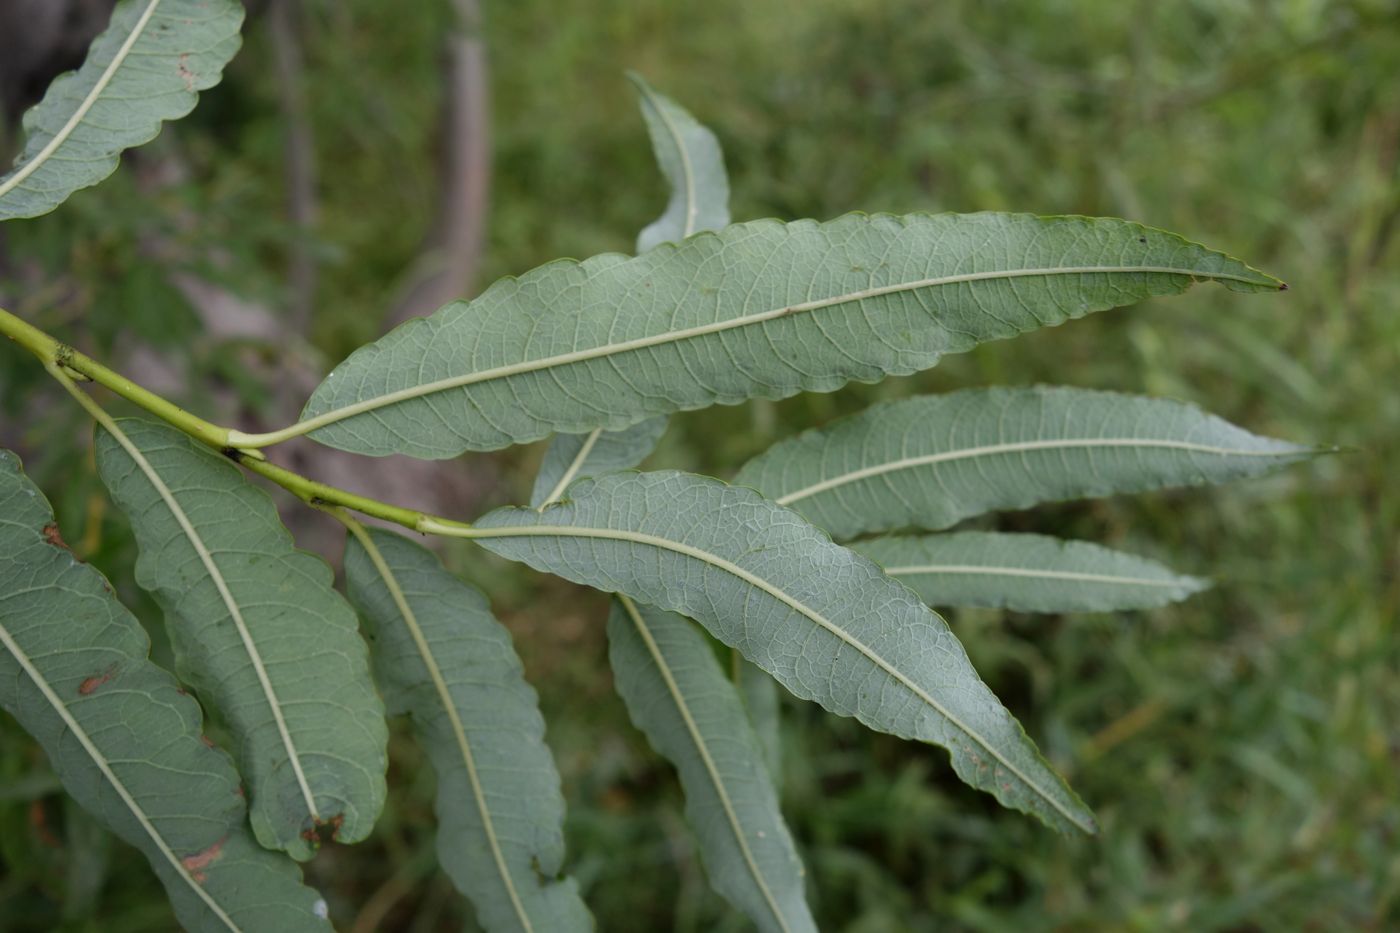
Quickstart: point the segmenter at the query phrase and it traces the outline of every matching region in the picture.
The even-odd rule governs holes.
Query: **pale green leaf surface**
[[[563,833],[564,803],[558,773],[544,738],[545,723],[506,630],[493,616],[481,592],[452,576],[431,552],[391,532],[367,528],[368,544],[352,535],[345,557],[349,596],[370,627],[376,673],[391,713],[411,715],[417,736],[437,775],[438,854],[442,867],[474,905],[485,930],[591,931],[593,923],[572,879],[560,877],[565,854]]]
[[[720,146],[713,133],[672,100],[658,93],[640,76],[632,74],[630,78],[638,89],[641,107],[658,164],[670,187],[670,194],[665,213],[640,233],[636,247],[637,253],[644,253],[663,242],[679,241],[703,230],[716,230],[729,225],[729,187]]]
[[[1261,474],[1312,456],[1313,450],[1251,434],[1185,403],[1113,393],[1054,387],[976,389],[885,403],[777,444],[742,468],[735,480],[799,512],[838,539],[910,526],[937,530],[986,511],[1025,508],[1042,502],[1226,481]]]
[[[129,516],[140,551],[136,582],[156,595],[165,609],[180,676],[227,719],[237,744],[234,756],[248,781],[252,824],[260,843],[306,859],[315,851],[315,827],[329,825],[336,840],[353,843],[368,835],[384,801],[387,733],[383,707],[369,675],[367,649],[358,632],[356,614],[333,587],[331,570],[321,558],[295,548],[267,493],[250,484],[235,466],[167,425],[127,418],[116,422],[132,449],[104,430],[98,431],[97,467],[116,504]]]
[[[782,783],[781,709],[777,683],[767,672],[750,662],[737,649],[730,649],[730,678],[736,688],[762,748],[764,760],[774,785],[780,787]]]
[[[990,214],[964,215],[849,215],[828,223],[757,221],[697,235],[630,259],[614,255],[550,263],[520,277],[500,280],[471,303],[453,302],[428,318],[412,321],[351,355],[315,390],[296,429],[324,443],[357,453],[441,458],[535,440],[553,432],[586,433],[595,428],[620,429],[654,415],[759,397],[782,398],[804,390],[831,391],[853,379],[866,382],[931,367],[944,354],[1156,295],[1181,293],[1195,281],[1214,280],[1243,291],[1275,290],[1282,283],[1226,256],[1165,232],[1120,220]]]
[[[300,867],[286,858],[259,848],[248,831],[238,777],[227,754],[203,742],[201,709],[166,672],[150,662],[148,636],[96,570],[76,560],[61,543],[48,502],[21,471],[17,456],[0,450],[0,705],[41,743],[67,791],[100,822],[145,855],[166,888],[180,923],[194,931],[327,931],[326,904],[315,891],[302,885]]]
[[[1026,612],[1095,612],[1153,608],[1184,599],[1210,586],[1207,580],[1177,574],[1158,562],[1094,544],[1033,534],[982,532],[961,532],[937,535],[880,537],[852,544],[852,549],[870,558],[934,606],[1006,608]]]
[[[125,0],[114,9],[108,28],[93,43],[80,70],[56,78],[40,103],[26,113],[23,123],[27,142],[15,167],[0,180],[0,220],[38,216],[55,208],[76,190],[98,184],[115,170],[122,150],[148,142],[158,134],[163,121],[180,118],[194,109],[200,91],[218,84],[224,67],[239,48],[244,7],[233,0]]]
[[[787,933],[817,929],[804,900],[803,870],[780,811],[777,796],[763,762],[763,754],[733,683],[727,679],[705,637],[686,618],[620,597],[615,600],[608,624],[610,659],[616,685],[632,719],[659,752],[676,765],[685,794],[687,820],[697,835],[701,855],[714,888],[755,922],[760,930]]]
[[[979,679],[962,647],[941,618],[869,560],[837,545],[794,513],[746,489],[685,473],[613,473],[575,484],[567,501],[543,509],[505,508],[486,515],[471,536],[495,552],[568,579],[694,618],[723,642],[737,648],[795,694],[883,731],[948,747],[955,769],[968,783],[994,794],[1004,804],[1035,813],[1057,828],[1093,830],[1091,814],[1044,761],[1018,723]]]
[[[561,498],[568,487],[578,479],[637,466],[654,448],[667,426],[666,417],[655,417],[618,431],[595,430],[586,435],[564,434],[551,438],[533,487],[530,504],[536,508]]]

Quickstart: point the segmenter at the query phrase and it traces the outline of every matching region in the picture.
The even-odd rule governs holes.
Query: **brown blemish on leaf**
[[[201,734],[199,737],[201,741],[205,745],[210,748],[215,748],[216,746],[214,742],[207,735]]]
[[[300,835],[306,841],[317,847],[327,841],[337,842],[340,831],[344,821],[344,814],[338,814],[330,819],[317,821],[313,826],[303,831]]]
[[[194,90],[194,80],[195,76],[188,66],[189,52],[179,54],[177,70],[188,92]]]
[[[196,882],[202,883],[206,880],[207,876],[203,870],[219,857],[226,838],[221,839],[198,853],[182,858],[180,863],[189,871]]]
[[[67,550],[71,553],[71,549],[64,540],[56,523],[51,522],[44,526],[42,533],[45,539],[50,545]]]
[[[87,696],[94,692],[98,687],[111,680],[115,673],[116,664],[110,666],[104,671],[100,673],[89,677],[83,680],[79,686],[78,691],[81,696]]]

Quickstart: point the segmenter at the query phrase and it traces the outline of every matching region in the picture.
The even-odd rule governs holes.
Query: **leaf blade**
[[[354,843],[368,835],[384,801],[387,733],[382,706],[370,680],[366,650],[353,611],[333,588],[330,568],[316,556],[295,549],[267,494],[250,484],[235,467],[170,426],[133,419],[117,420],[119,435],[98,431],[97,468],[114,501],[129,516],[140,549],[136,581],[156,595],[165,609],[181,675],[226,716],[239,746],[235,755],[249,779],[252,826],[260,842],[304,860],[314,852],[316,826],[331,825],[335,839]]]
[[[1230,258],[1165,232],[1118,220],[983,214],[975,215],[850,215],[828,223],[757,221],[667,244],[631,260],[609,254],[580,263],[560,261],[494,285],[470,304],[454,303],[351,354],[316,390],[293,431],[356,453],[437,458],[531,441],[549,434],[621,429],[653,415],[763,397],[781,398],[803,391],[831,391],[851,380],[869,381],[930,367],[944,354],[1155,295],[1179,293],[1201,278],[1246,291],[1276,290],[1281,283]]]
[[[969,531],[927,536],[889,536],[854,543],[851,548],[880,564],[888,575],[908,585],[930,605],[1000,608],[1039,613],[1094,612],[1155,608],[1181,600],[1210,586],[1206,580],[1180,575],[1158,562],[1086,542],[1063,540],[1042,535]]]
[[[670,185],[671,192],[665,212],[639,234],[635,250],[642,254],[663,242],[678,241],[704,230],[716,230],[729,225],[729,186],[721,148],[713,133],[668,97],[657,92],[638,74],[630,73],[628,77],[638,90],[641,108],[659,167]]]
[[[1043,387],[975,389],[888,402],[777,444],[745,465],[734,479],[797,511],[838,538],[911,526],[936,530],[983,512],[1028,507],[1042,502],[1212,482],[1257,475],[1313,456],[1312,449],[1253,435],[1187,404],[1109,392]]]
[[[608,623],[609,653],[617,688],[633,720],[660,753],[676,766],[685,792],[687,821],[699,837],[701,853],[713,886],[761,929],[787,932],[817,929],[803,897],[803,871],[779,807],[776,793],[762,763],[764,754],[737,693],[720,668],[706,639],[683,617],[649,607],[641,607],[624,595],[615,599]]]
[[[560,778],[544,740],[544,722],[506,630],[495,620],[482,593],[448,573],[433,553],[392,532],[354,527],[346,555],[346,577],[351,599],[374,630],[376,670],[392,712],[409,714],[438,776],[439,858],[458,889],[471,899],[487,930],[590,930],[593,923],[572,879],[556,879],[564,860],[563,801]],[[470,798],[475,808],[457,805]]]
[[[201,741],[201,713],[195,701],[181,692],[173,678],[150,661],[147,635],[97,571],[76,561],[61,542],[49,503],[23,474],[17,457],[0,449],[0,650],[0,703],[42,744],[68,792],[106,827],[142,851],[165,886],[180,922],[192,930],[328,930],[324,900],[302,884],[300,870],[292,861],[258,848],[247,831],[238,778],[227,755]]]
[[[595,430],[586,435],[558,435],[552,439],[543,459],[532,490],[530,504],[537,508],[561,498],[569,486],[577,480],[607,472],[635,467],[651,452],[666,429],[668,418],[656,417],[618,431]]]
[[[199,92],[218,84],[222,69],[239,48],[243,8],[230,0],[128,0],[115,8],[108,28],[95,41],[81,69],[55,80],[41,102],[24,116],[27,143],[15,167],[0,179],[0,220],[38,216],[53,209],[75,191],[99,183],[115,170],[121,150],[153,140],[165,120],[178,119],[194,108]]]
[[[982,683],[946,623],[871,562],[838,545],[791,512],[746,489],[685,473],[613,473],[576,484],[569,500],[543,510],[506,508],[490,513],[474,526],[469,536],[491,551],[578,582],[689,616],[778,679],[790,691],[879,730],[948,747],[956,770],[965,781],[996,796],[1003,804],[1036,814],[1054,827],[1092,831],[1094,821],[1086,808],[1044,761],[1018,724]],[[865,690],[865,683],[879,684],[879,692]]]

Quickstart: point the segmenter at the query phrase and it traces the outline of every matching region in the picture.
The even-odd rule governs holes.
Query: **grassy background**
[[[1188,604],[1154,613],[1041,618],[998,612],[961,612],[951,619],[981,671],[1101,818],[1097,839],[1063,839],[960,785],[940,751],[891,740],[797,702],[788,704],[784,805],[807,863],[816,915],[831,930],[1382,930],[1400,925],[1400,520],[1400,152],[1400,13],[1381,0],[1004,0],[1000,2],[805,0],[558,4],[486,3],[493,78],[495,176],[484,281],[555,258],[626,249],[665,200],[623,68],[636,69],[714,128],[727,152],[735,217],[829,218],[850,210],[1017,210],[1119,215],[1175,230],[1237,255],[1291,282],[1285,296],[1244,296],[1207,288],[951,358],[931,373],[838,393],[678,416],[653,463],[725,474],[773,440],[882,398],[975,385],[1049,382],[1186,398],[1259,433],[1351,450],[1260,483],[1050,507],[986,524],[1105,541],[1220,581]],[[225,82],[149,151],[179,153],[189,176],[149,198],[123,173],[49,217],[6,229],[11,255],[48,275],[3,283],[23,314],[101,349],[132,333],[194,360],[189,400],[198,406],[202,383],[231,379],[228,349],[202,341],[161,270],[185,262],[273,307],[285,301],[282,142],[265,22],[255,20]],[[448,554],[456,568],[489,587],[541,694],[569,803],[570,862],[603,929],[696,931],[746,928],[704,884],[671,774],[630,727],[606,673],[602,599],[463,550]],[[308,0],[307,76],[322,179],[317,248],[324,261],[313,339],[329,363],[373,336],[432,217],[443,5]],[[138,931],[168,928],[171,919],[151,874],[65,802],[38,750],[5,718],[0,724],[0,929]],[[343,929],[458,930],[471,916],[432,862],[431,777],[401,729],[395,735],[392,805],[371,843],[326,849],[307,869]],[[66,407],[26,430],[31,463],[97,565],[128,582],[132,556],[118,517],[103,516]],[[0,347],[0,417],[17,426],[39,378],[10,347]],[[501,453],[499,502],[523,499],[539,447]],[[176,234],[177,256],[145,257],[132,245],[153,234]]]

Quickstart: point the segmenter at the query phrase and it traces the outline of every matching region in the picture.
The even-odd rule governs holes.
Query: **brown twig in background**
[[[409,277],[409,282],[387,316],[386,325],[392,327],[412,317],[426,315],[451,300],[470,292],[483,252],[491,168],[489,78],[486,50],[481,31],[481,14],[478,0],[455,0],[458,28],[448,39],[444,101],[443,196],[435,228]]]
[[[268,10],[268,26],[278,79],[279,100],[284,122],[284,175],[287,194],[287,209],[293,232],[289,253],[290,325],[300,336],[307,336],[313,315],[318,272],[313,240],[317,211],[316,187],[317,183],[313,133],[304,86],[304,67],[299,30],[299,0],[273,0]]]

